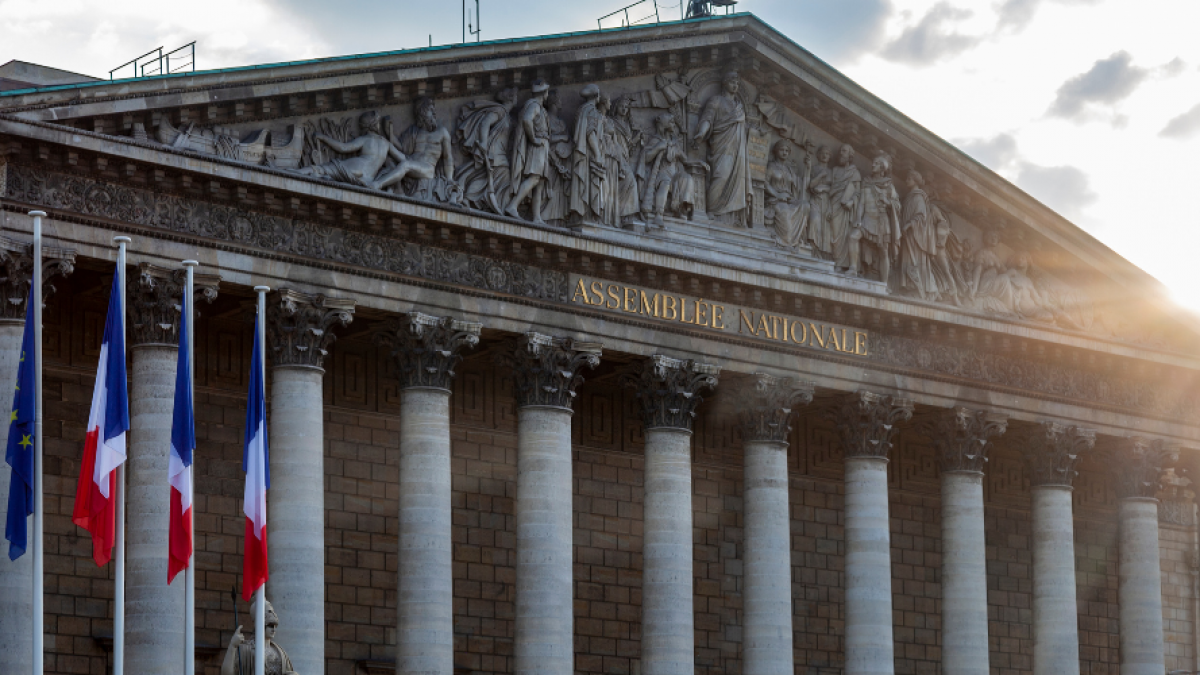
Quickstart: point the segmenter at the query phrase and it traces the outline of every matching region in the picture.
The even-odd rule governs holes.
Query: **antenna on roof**
[[[195,41],[174,50],[164,53],[161,46],[115,68],[110,71],[110,80],[115,79],[115,73],[127,68],[132,68],[132,78],[161,76],[184,71],[195,72]],[[176,60],[173,65],[172,59]]]
[[[731,13],[733,6],[737,4],[738,0],[688,0],[688,4],[686,12],[685,19],[710,17],[716,14],[716,8],[720,7],[724,7],[727,14]]]
[[[475,6],[474,26],[472,26],[472,18],[468,10],[468,0],[463,0],[463,38],[462,43],[466,43],[468,34],[476,36],[476,42],[480,42],[481,35],[480,0],[474,0]]]

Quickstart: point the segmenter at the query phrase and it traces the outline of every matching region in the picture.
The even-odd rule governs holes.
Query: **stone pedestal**
[[[600,345],[530,333],[518,338],[499,360],[502,366],[512,368],[518,406],[518,461],[516,513],[517,542],[514,671],[517,675],[571,675],[574,671],[573,540],[573,502],[571,424],[574,390],[582,380],[581,366],[595,367],[599,362]]]
[[[654,356],[623,378],[625,384],[636,388],[645,429],[644,526],[641,648],[641,672],[645,675],[695,675],[692,555],[691,437],[694,412],[701,400],[698,392],[716,387],[719,369],[713,366],[661,356]]]
[[[1080,669],[1072,506],[1072,484],[1080,454],[1094,445],[1094,433],[1083,429],[1047,422],[1023,438],[1020,447],[1029,465],[1031,481],[1033,560],[1034,675],[1079,675]]]
[[[911,401],[860,391],[843,398],[830,414],[836,425],[845,453],[846,602],[845,607],[846,675],[890,675],[894,672],[889,509],[887,479],[887,458],[896,430],[895,424],[911,417],[913,405]]]
[[[792,632],[791,541],[787,455],[792,409],[798,405],[811,403],[813,392],[812,384],[795,385],[791,380],[757,374],[751,385],[741,392],[744,406],[739,416],[744,444],[744,515],[745,559],[743,605],[743,674],[748,675],[772,675],[794,672]]]
[[[412,312],[391,323],[378,338],[391,349],[401,387],[399,470],[400,481],[398,551],[397,638],[396,672],[400,675],[453,675],[454,655],[449,389],[461,348],[477,344],[481,326]]]
[[[323,387],[323,361],[330,343],[334,340],[333,328],[351,323],[354,301],[307,295],[283,288],[269,296],[266,326],[268,352],[271,356],[270,428],[271,469],[270,514],[268,525],[270,596],[281,621],[276,639],[287,648],[297,673],[325,671],[325,561]]]

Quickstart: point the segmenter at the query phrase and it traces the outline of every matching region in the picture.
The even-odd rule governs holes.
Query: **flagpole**
[[[125,514],[126,500],[125,477],[125,462],[117,467],[116,489],[117,495],[115,533],[115,553],[116,573],[114,595],[114,620],[113,675],[124,675],[125,620]],[[117,281],[120,285],[119,294],[122,311],[126,306],[126,262],[127,246],[132,239],[126,236],[116,236],[113,240],[118,246],[117,269]],[[120,317],[121,325],[121,345],[126,345],[126,314],[123,310]]]
[[[195,538],[194,534],[196,509],[194,499],[194,465],[195,459],[193,454],[192,465],[186,468],[189,474],[187,502],[191,505],[192,523],[189,529],[191,555],[185,573],[185,668],[184,675],[195,675]],[[189,399],[194,402],[194,269],[199,263],[194,260],[186,260],[182,262],[186,270],[186,284],[184,298],[184,312],[187,318],[187,358],[189,373],[188,383],[191,390]]]
[[[47,214],[41,211],[32,211],[28,214],[33,217],[33,242],[32,246],[33,266],[31,282],[34,288],[30,298],[33,303],[34,343],[33,365],[35,376],[34,485],[33,549],[32,624],[33,640],[32,653],[33,675],[41,675],[44,671],[44,563],[43,432],[42,357],[42,220]]]
[[[255,632],[254,675],[265,675],[265,582],[256,590],[255,611]],[[263,394],[265,399],[265,390],[266,382],[265,373],[266,355],[265,332],[266,293],[271,289],[266,286],[256,286],[254,289],[257,294],[257,339],[260,346],[260,374],[264,389]]]

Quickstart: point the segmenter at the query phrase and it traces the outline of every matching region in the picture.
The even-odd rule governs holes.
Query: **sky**
[[[1193,33],[1200,20],[1198,0],[742,0],[737,8],[754,14],[885,101],[1034,196],[1166,284],[1179,303],[1200,312],[1200,200],[1194,202],[1195,159],[1200,156],[1200,42]],[[170,48],[196,40],[198,68],[205,69],[456,43],[462,40],[462,3],[458,0],[210,0],[200,3],[154,0],[0,0],[0,63],[19,59],[103,77],[114,67],[160,45]],[[599,17],[634,0],[480,0],[483,40],[596,29]],[[657,0],[661,19],[679,19],[679,0]],[[635,19],[651,15],[654,0],[629,10]]]

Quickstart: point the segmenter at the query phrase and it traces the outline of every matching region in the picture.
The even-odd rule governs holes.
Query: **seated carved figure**
[[[406,157],[381,132],[381,119],[376,111],[367,111],[360,116],[359,123],[363,134],[352,140],[344,143],[334,139],[325,134],[318,134],[315,138],[318,142],[323,143],[339,153],[356,155],[346,159],[335,158],[327,162],[302,168],[297,173],[372,188],[375,177],[389,158],[401,163]]]
[[[372,187],[381,190],[407,179],[418,181],[431,181],[437,177],[446,182],[454,182],[454,164],[450,133],[446,128],[439,126],[433,100],[423,96],[416,103],[415,122],[402,136],[395,149],[401,158],[395,167],[373,181]]]
[[[639,172],[643,184],[642,217],[648,223],[660,228],[664,227],[663,214],[669,212],[690,219],[694,210],[695,188],[693,179],[686,169],[686,151],[678,132],[678,125],[674,115],[664,112],[655,118],[656,135],[650,140],[645,150]]]
[[[274,640],[279,621],[271,603],[265,600],[265,631],[264,640],[266,649],[264,675],[297,675],[287,654]],[[221,675],[254,675],[254,657],[255,641],[251,639],[247,640],[242,633],[240,624],[231,639],[221,666]]]

